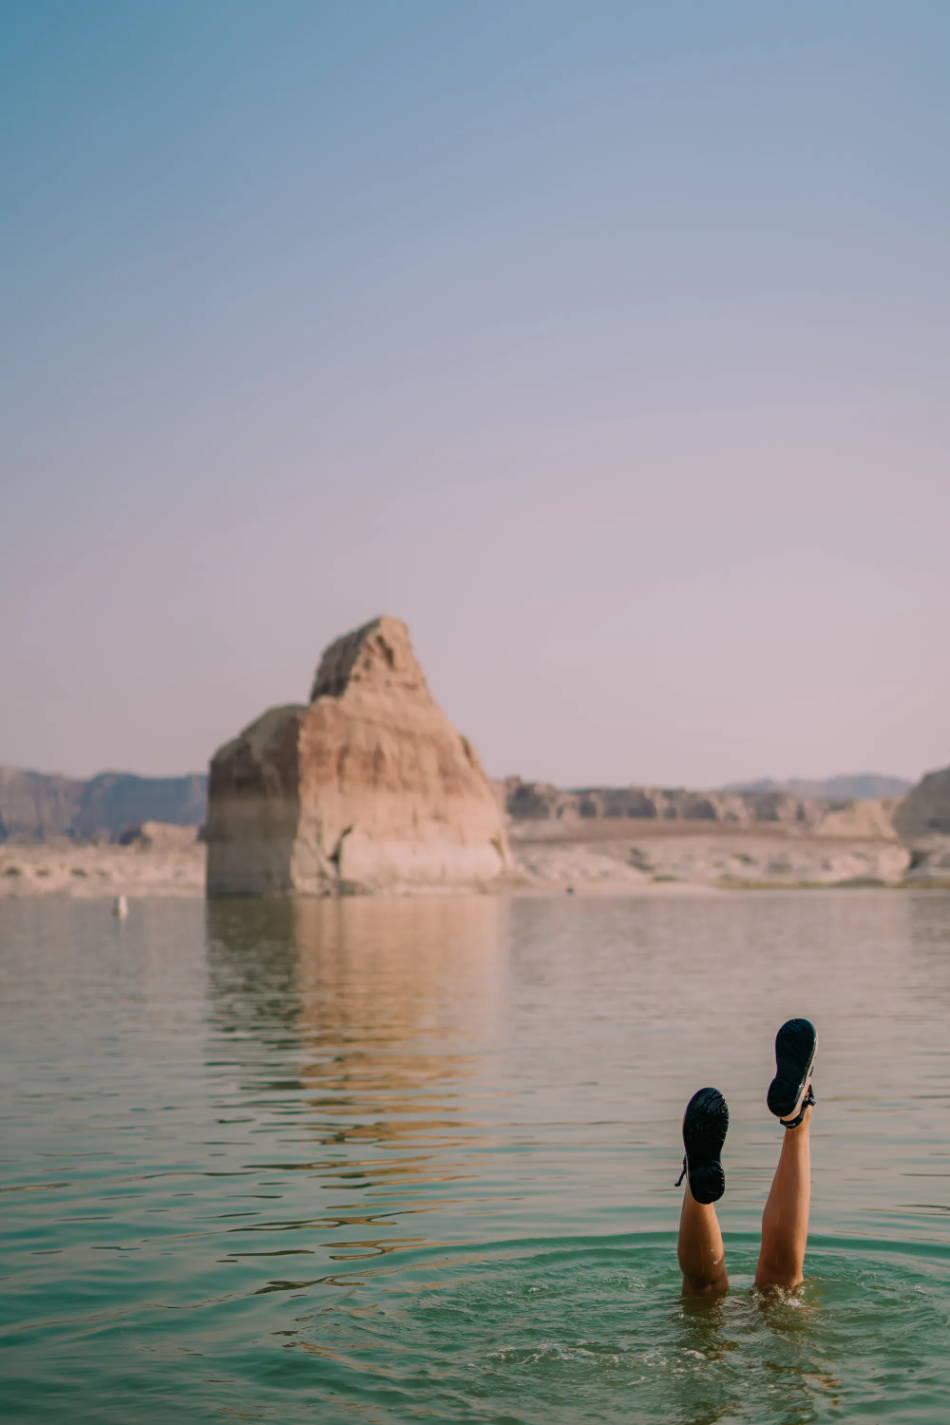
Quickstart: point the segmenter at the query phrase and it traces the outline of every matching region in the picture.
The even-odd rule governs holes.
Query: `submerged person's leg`
[[[817,1038],[814,1028],[808,1020],[792,1020],[782,1027],[776,1039],[777,1074],[769,1089],[768,1106],[781,1120],[785,1130],[778,1164],[763,1215],[761,1247],[755,1281],[757,1287],[794,1287],[802,1282],[808,1230],[811,1188],[810,1133],[811,1106],[814,1102],[811,1081]]]
[[[719,1159],[728,1125],[728,1110],[722,1095],[712,1087],[698,1090],[687,1105],[683,1122],[683,1136],[686,1153],[682,1176],[688,1178],[680,1218],[678,1242],[678,1260],[683,1276],[683,1291],[690,1295],[712,1295],[724,1292],[728,1286],[723,1241],[714,1204],[723,1193],[725,1180]]]
[[[807,1107],[800,1125],[785,1131],[779,1160],[763,1215],[761,1247],[755,1281],[756,1286],[795,1287],[802,1281],[810,1209],[810,1145],[809,1136],[811,1108]]]
[[[683,1292],[688,1295],[715,1295],[726,1291],[729,1283],[725,1265],[723,1240],[715,1208],[712,1204],[697,1203],[687,1187],[681,1210],[677,1251],[679,1265],[683,1275]]]

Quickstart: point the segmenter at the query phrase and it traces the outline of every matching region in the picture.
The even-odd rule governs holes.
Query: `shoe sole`
[[[725,1186],[725,1175],[720,1160],[729,1120],[728,1109],[722,1094],[714,1088],[709,1087],[698,1090],[687,1104],[683,1121],[683,1139],[687,1162],[687,1175],[690,1193],[696,1201],[706,1204],[717,1201],[723,1194]]]
[[[798,1018],[787,1021],[779,1030],[775,1040],[776,1074],[770,1084],[767,1095],[767,1102],[770,1112],[782,1119],[794,1117],[800,1110],[813,1068],[817,1045],[817,1032],[808,1019]]]

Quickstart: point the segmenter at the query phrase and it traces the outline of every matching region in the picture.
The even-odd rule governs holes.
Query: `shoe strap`
[[[794,1119],[788,1120],[779,1120],[785,1129],[791,1129],[800,1126],[804,1118],[807,1108],[814,1105],[816,1101],[811,1084],[808,1089],[802,1102],[800,1110],[798,1114]]]

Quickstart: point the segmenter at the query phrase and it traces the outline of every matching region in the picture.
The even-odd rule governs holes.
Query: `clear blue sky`
[[[950,761],[950,475],[948,471],[950,8],[943,0],[756,1],[446,0],[7,0],[0,62],[4,360],[0,526],[0,762],[83,775],[107,766],[156,773],[202,768],[213,749],[270,704],[304,699],[322,645],[379,611],[405,617],[436,695],[497,775],[516,771],[565,783],[638,781],[708,785],[740,777],[873,769],[910,775]]]

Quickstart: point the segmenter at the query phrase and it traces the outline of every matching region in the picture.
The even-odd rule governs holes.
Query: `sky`
[[[942,0],[650,0],[275,0],[5,0],[0,65],[2,360],[0,431],[0,763],[83,776],[107,768],[162,775],[203,769],[213,751],[270,705],[305,700],[323,646],[381,612],[405,618],[434,693],[490,771],[558,782],[711,786],[739,779],[873,770],[910,777],[950,762],[950,474],[948,468],[950,9]]]

